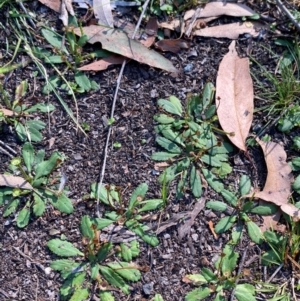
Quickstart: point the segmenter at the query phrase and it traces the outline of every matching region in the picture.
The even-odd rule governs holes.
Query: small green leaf
[[[44,212],[46,207],[45,204],[45,203],[39,195],[35,193],[33,193],[34,201],[33,208],[33,212],[36,217],[37,217],[41,216]]]
[[[24,111],[28,112],[26,113],[30,113],[38,111],[38,110],[44,113],[48,113],[54,110],[56,108],[51,104],[37,103],[39,104],[34,105]]]
[[[175,120],[176,119],[165,114],[158,114],[160,115],[156,115],[152,118],[156,121],[161,124],[169,124],[174,122]]]
[[[298,193],[300,193],[300,175],[298,175],[295,180],[293,184],[292,185],[293,190],[297,192]]]
[[[222,258],[221,263],[221,267],[223,275],[227,278],[230,277],[234,269],[236,268],[237,264],[237,260],[239,256],[240,255],[236,252],[234,252],[234,247],[228,244],[227,244],[222,251],[222,253],[226,255],[224,256],[223,254]]]
[[[24,144],[22,150],[22,154],[24,161],[24,162],[29,173],[31,173],[31,169],[34,161],[34,149],[32,145],[32,144],[27,142],[27,143]]]
[[[227,208],[227,204],[223,203],[225,202],[217,201],[208,201],[206,204],[206,206],[207,208],[222,212],[226,210]]]
[[[130,248],[125,245],[127,244],[122,243],[120,244],[121,250],[121,254],[124,260],[128,262],[132,260],[132,254]]]
[[[191,169],[190,176],[190,184],[193,195],[197,198],[199,198],[202,194],[202,185],[200,176],[198,171],[193,164]]]
[[[69,257],[72,256],[76,256],[81,255],[79,256],[84,256],[84,253],[83,253],[75,247],[69,242],[58,239],[51,239],[47,244],[47,245],[52,252],[59,256],[65,256]]]
[[[185,197],[184,196],[188,182],[187,176],[188,174],[187,170],[183,170],[185,171],[181,172],[180,179],[177,186],[176,193],[176,198],[179,199],[183,197]]]
[[[242,236],[243,231],[243,227],[240,223],[240,225],[238,225],[233,229],[231,234],[232,238],[232,242],[233,244],[237,244],[240,240]]]
[[[249,236],[253,242],[258,243],[256,244],[261,244],[263,241],[263,236],[261,230],[258,226],[258,225],[251,221],[247,221],[246,224]]]
[[[179,155],[175,153],[161,152],[156,152],[152,154],[151,159],[157,161],[166,161],[174,157],[178,156]]]
[[[8,201],[7,205],[4,208],[3,213],[3,217],[7,217],[8,216],[13,212],[15,211],[18,206],[20,202],[20,200],[18,199],[13,199],[9,201]]]
[[[136,257],[138,256],[140,252],[139,243],[137,240],[134,240],[130,242],[130,248],[132,255],[132,257]]]
[[[182,112],[183,112],[181,102],[178,98],[174,96],[170,96],[169,99],[169,101],[173,104],[176,109],[178,113],[179,114],[176,114],[181,116]]]
[[[35,180],[39,178],[44,176],[48,176],[52,171],[52,170],[56,168],[57,166],[61,161],[61,156],[58,152],[54,152],[51,156],[49,160],[43,161],[36,165],[35,168]]]
[[[203,90],[202,97],[203,110],[205,110],[211,103],[213,99],[215,91],[215,88],[213,84],[209,82],[207,83],[206,83]]]
[[[30,211],[27,206],[31,205],[29,204],[31,203],[27,203],[25,207],[18,213],[17,220],[17,225],[19,228],[23,228],[28,225],[29,220],[30,216]]]
[[[164,202],[162,199],[152,199],[145,201],[141,202],[141,204],[145,204],[139,209],[138,208],[138,213],[143,212],[155,210],[159,208]]]
[[[168,100],[164,99],[159,99],[157,103],[158,103],[159,106],[169,113],[181,116],[182,110],[180,112],[180,109],[178,107]]]
[[[114,222],[113,220],[104,218],[97,218],[95,219],[95,223],[97,226],[97,230],[100,230],[108,226]]]
[[[226,232],[227,230],[231,228],[236,221],[236,216],[227,216],[223,218],[215,225],[215,232],[219,234],[222,233]]]
[[[37,164],[43,161],[45,156],[45,150],[43,149],[41,150],[40,150],[36,153],[34,161],[34,164]]]
[[[183,147],[185,147],[182,136],[177,132],[173,131],[173,129],[168,125],[159,125],[155,127],[164,137],[173,142],[175,142]]]
[[[159,136],[156,138],[156,142],[162,147],[168,151],[168,152],[176,154],[180,154],[182,151],[180,147],[175,144],[175,143],[168,139],[161,136]]]
[[[135,282],[141,279],[141,274],[139,270],[133,264],[125,262],[119,262],[117,263],[108,263],[107,265],[123,278],[129,281],[131,281]]]
[[[94,238],[94,232],[92,228],[92,223],[89,216],[87,215],[86,215],[82,217],[81,220],[80,226],[81,234],[85,237],[92,239]]]
[[[210,269],[206,268],[202,268],[201,271],[201,273],[208,283],[209,282],[215,282],[219,279],[218,278]]]
[[[164,301],[161,295],[159,294],[155,294],[154,299],[153,297],[153,301]]]
[[[114,270],[110,268],[105,266],[101,266],[100,269],[101,273],[106,280],[112,285],[121,289],[124,293],[129,294],[129,287],[125,282]]]
[[[188,301],[196,301],[203,300],[211,294],[211,293],[210,289],[206,287],[207,288],[198,288],[193,290],[187,294],[186,293],[185,300]]]
[[[189,158],[185,158],[181,160],[177,163],[177,172],[184,171],[182,170],[187,170],[189,167],[191,162]]]
[[[115,299],[113,295],[111,294],[113,293],[108,292],[100,291],[99,296],[101,301],[115,301]]]
[[[89,39],[90,38],[86,35],[82,35],[78,40],[77,42],[78,46],[82,47],[83,46],[86,44]]]
[[[80,71],[76,71],[75,74],[75,80],[79,87],[80,87],[85,91],[90,91],[92,87],[91,88],[91,83],[89,79],[84,73]]]
[[[69,296],[74,294],[76,290],[80,290],[81,289],[86,276],[86,275],[85,271],[84,273],[74,273],[69,276],[64,282],[60,289],[60,294],[63,296]]]
[[[98,263],[93,263],[95,262],[91,263],[91,278],[94,280],[98,278],[99,278],[99,271],[100,267]]]
[[[250,212],[254,214],[265,215],[271,215],[277,212],[278,210],[278,206],[274,205],[275,204],[271,204],[265,203],[267,204],[257,206],[253,208],[248,212]]]
[[[239,301],[256,301],[255,294],[255,289],[253,285],[248,284],[244,283],[246,284],[238,284],[236,287],[234,295],[238,300]]]
[[[221,191],[221,193],[224,198],[230,205],[235,206],[237,205],[238,198],[236,196],[233,192],[229,191],[224,189],[224,190]]]
[[[173,164],[165,169],[163,173],[159,176],[159,183],[164,183],[164,181],[167,183],[171,182],[176,176],[177,174],[176,169],[177,171],[177,164]]]
[[[224,190],[224,186],[222,182],[218,179],[215,176],[212,172],[207,169],[202,168],[202,172],[205,178],[208,183],[216,192],[220,193]]]
[[[106,258],[110,250],[112,249],[113,245],[111,242],[108,242],[101,246],[101,247],[96,256],[97,256],[97,260],[100,262],[104,261]]]
[[[129,201],[128,208],[128,210],[132,210],[135,206],[137,204],[141,202],[144,198],[146,194],[148,189],[148,185],[146,183],[142,183],[134,190],[131,197]]]
[[[62,56],[60,55],[52,55],[48,57],[45,57],[45,62],[48,63],[52,63],[54,64],[59,63],[63,63],[64,61]]]
[[[65,279],[77,272],[78,272],[83,269],[82,263],[77,263],[71,260],[67,259],[60,259],[51,262],[50,267],[55,270],[60,271],[61,275],[62,278]]]
[[[246,175],[242,175],[239,182],[239,189],[241,196],[243,196],[249,194],[251,189],[251,182],[250,178]]]
[[[63,193],[61,193],[56,199],[54,198],[50,199],[50,201],[54,207],[60,211],[60,212],[69,214],[73,212],[74,210],[71,200]]]
[[[44,94],[48,94],[58,87],[61,83],[61,80],[59,76],[55,75],[54,76],[50,76],[48,80],[42,90],[43,95]]]
[[[89,291],[87,289],[83,288],[76,288],[76,289],[72,296],[69,300],[72,301],[82,301],[86,300],[89,296]]]
[[[57,32],[45,28],[41,30],[41,32],[43,36],[54,48],[61,49],[66,53],[68,53],[64,45],[62,36],[56,33]]]
[[[191,274],[189,275],[185,275],[185,279],[186,278],[193,282],[194,285],[199,285],[206,284],[208,282],[202,274]]]

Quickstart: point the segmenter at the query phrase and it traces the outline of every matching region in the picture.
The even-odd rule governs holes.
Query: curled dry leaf
[[[210,27],[206,27],[202,29],[197,30],[193,32],[193,35],[196,36],[210,37],[221,38],[238,39],[239,35],[244,34],[249,34],[254,37],[258,35],[259,33],[256,28],[258,28],[251,22],[246,22],[242,23],[234,23],[216,26]]]
[[[124,60],[124,57],[117,55],[112,55],[108,57],[102,59],[78,68],[78,70],[85,71],[98,71],[105,70],[109,67],[108,66],[116,64],[122,64]]]
[[[291,193],[291,184],[293,181],[292,171],[290,166],[286,161],[287,156],[282,146],[274,142],[263,142],[257,138],[256,140],[262,148],[264,155],[267,167],[268,173],[265,185],[262,191],[256,192],[254,196],[263,200],[269,202],[273,203],[280,207],[281,210],[298,221],[300,220],[300,210],[292,204],[288,203],[289,198]]]
[[[155,42],[155,47],[162,51],[167,51],[175,53],[177,53],[182,49],[188,49],[190,48],[190,44],[188,41],[181,39],[164,39],[162,40],[161,40],[156,43]]]
[[[92,44],[98,42],[102,44],[102,48],[109,51],[126,57],[151,66],[154,67],[166,70],[166,71],[174,73],[178,73],[178,71],[171,62],[158,53],[149,49],[137,41],[131,39],[123,32],[115,29],[111,29],[106,27],[93,25],[82,28],[82,32],[89,37],[88,42]],[[75,28],[74,33],[81,36],[81,32],[80,28]]]
[[[206,4],[204,8],[201,12],[199,16],[199,18],[210,17],[218,17],[224,15],[236,17],[247,17],[252,16],[257,13],[247,6],[243,4],[235,3],[226,3],[226,5],[224,5],[223,1],[214,1]],[[190,10],[186,12],[184,16],[184,20],[187,20],[193,17],[195,10]]]
[[[3,186],[15,188],[20,188],[25,189],[32,190],[33,188],[24,178],[16,176],[1,174],[0,177],[0,186]]]
[[[239,58],[235,48],[235,40],[229,45],[229,52],[225,55],[220,64],[216,82],[216,98],[217,114],[221,125],[224,131],[228,133],[228,137],[232,143],[242,150],[246,152],[246,146],[245,142],[249,132],[252,123],[254,106],[253,102],[254,96],[252,80],[250,74],[248,58]]]

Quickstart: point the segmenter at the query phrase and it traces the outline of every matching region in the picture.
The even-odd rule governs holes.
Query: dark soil
[[[67,159],[60,170],[67,174],[69,194],[76,208],[72,215],[64,215],[50,207],[41,218],[31,220],[29,225],[23,229],[17,228],[14,219],[15,215],[3,219],[0,207],[0,300],[59,300],[59,288],[62,282],[59,274],[49,269],[50,262],[56,258],[46,246],[48,240],[66,235],[67,239],[82,248],[79,224],[82,215],[95,216],[95,204],[83,197],[90,194],[90,185],[99,180],[99,176],[108,128],[104,120],[109,116],[120,67],[113,67],[106,71],[89,75],[101,86],[99,91],[82,94],[77,94],[80,123],[85,122],[91,126],[86,136],[80,132],[53,96],[48,99],[41,92],[41,88],[44,83],[38,76],[34,87],[32,73],[37,68],[33,63],[5,75],[2,79],[5,89],[12,94],[16,87],[22,80],[28,79],[30,87],[30,96],[24,99],[25,103],[48,101],[56,106],[56,110],[48,116],[36,114],[35,117],[47,121],[47,128],[43,133],[43,142],[35,144],[36,149],[46,148],[48,154],[56,150],[66,155]],[[175,95],[184,102],[189,93],[200,93],[205,83],[209,81],[215,82],[219,63],[228,50],[231,41],[227,39],[203,38],[194,38],[190,49],[176,54],[165,53],[166,57],[171,60],[176,68],[183,70],[187,65],[191,66],[191,72],[181,72],[176,78],[164,72],[132,61],[127,64],[122,79],[115,112],[115,122],[109,150],[104,183],[117,185],[123,190],[125,200],[140,183],[147,183],[150,187],[146,198],[156,198],[160,196],[160,187],[157,182],[158,175],[154,168],[154,162],[150,159],[151,155],[158,147],[155,142],[153,116],[157,111],[156,103],[157,99]],[[229,238],[229,234],[224,234],[215,239],[208,226],[209,221],[216,223],[223,215],[204,208],[199,213],[190,229],[190,233],[180,240],[178,236],[178,229],[183,223],[183,218],[159,234],[160,244],[155,249],[140,241],[141,253],[135,262],[140,266],[149,267],[148,272],[143,272],[141,280],[136,283],[131,283],[131,293],[129,297],[116,290],[114,293],[116,300],[151,300],[157,292],[167,301],[184,300],[184,295],[192,289],[191,285],[183,282],[182,278],[187,274],[199,272],[202,267],[212,267]],[[234,166],[232,174],[224,180],[226,185],[237,187],[239,177],[243,174],[249,175],[253,184],[258,188],[263,187],[267,171],[260,148],[256,146],[249,148],[249,155],[256,166],[255,169],[247,156],[236,150],[230,157],[230,164]],[[256,40],[241,36],[237,43],[237,49],[241,56],[251,55],[266,68],[274,72],[278,58],[283,50],[274,44],[274,33],[265,30],[260,38]],[[245,260],[242,268],[244,272],[239,281],[253,284],[257,280],[266,281],[276,268],[264,268],[260,265],[259,256],[266,246],[259,247],[251,242],[245,233],[237,249],[241,258],[245,254]],[[196,200],[187,193],[183,200],[169,199],[170,203],[162,217],[162,222],[168,224],[180,214],[193,210]],[[0,140],[19,153],[22,145],[15,136],[13,128],[3,124],[0,134]],[[273,6],[269,6],[265,0],[255,4],[248,0],[249,5],[260,13],[270,13],[271,17],[277,17],[277,9]],[[291,145],[291,139],[278,132],[273,126],[266,131],[277,142],[281,142],[288,151]],[[282,283],[292,278],[291,267],[288,263],[276,276],[272,283]],[[35,9],[43,13],[42,19],[53,20],[54,26],[62,27],[56,23],[57,16],[38,3]],[[0,154],[0,173],[6,172],[10,158],[4,154]],[[263,113],[257,112],[253,124],[264,125],[268,120]],[[0,40],[1,53],[5,52],[6,42],[4,38],[10,35],[7,27]],[[75,106],[72,99],[62,91],[62,97],[75,113]],[[220,199],[211,189],[207,188],[205,199]],[[222,17],[215,24],[230,23],[236,19]],[[252,72],[262,78],[259,68],[253,63]],[[157,219],[149,224],[153,229],[157,228]],[[3,25],[5,21],[7,11],[1,12]],[[253,220],[260,225],[262,220],[254,215]],[[278,57],[273,56],[265,49],[272,49]],[[120,142],[121,148],[112,147],[114,142]],[[256,107],[262,106],[261,100],[256,100]],[[16,62],[22,61],[22,55],[17,55]],[[97,296],[91,296],[91,300],[98,300]],[[266,300],[262,294],[259,300]],[[288,152],[288,159],[293,155]]]

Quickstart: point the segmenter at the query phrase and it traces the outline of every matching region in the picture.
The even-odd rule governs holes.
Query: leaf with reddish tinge
[[[190,47],[190,46],[189,42],[182,39],[165,39],[161,40],[156,43],[155,42],[155,47],[162,51],[167,51],[175,53],[178,53],[180,50],[185,49],[189,49]]]
[[[101,25],[112,27],[114,22],[111,9],[110,0],[93,0],[93,7],[95,18],[99,21],[97,22]]]
[[[192,35],[196,36],[210,37],[221,38],[238,39],[239,35],[244,34],[249,34],[254,37],[256,37],[259,33],[253,23],[249,22],[245,22],[243,23],[234,23],[216,26],[211,27],[207,27],[194,31]]]
[[[15,176],[2,174],[0,176],[0,186],[4,186],[8,187],[25,189],[32,190],[33,188],[24,178],[17,176]]]
[[[136,41],[131,39],[123,32],[115,29],[111,29],[106,27],[91,25],[92,26],[82,28],[83,34],[87,35],[89,39],[88,42],[92,44],[98,42],[102,44],[102,48],[106,50],[110,51],[145,64],[168,71],[173,73],[177,73],[178,71],[171,62],[158,53],[154,51],[149,49],[140,43]],[[73,30],[77,35],[81,35],[81,31],[79,27]]]
[[[112,55],[108,57],[102,59],[78,68],[78,70],[85,71],[98,71],[105,70],[111,65],[120,64],[124,61],[124,57],[117,55]]]
[[[204,8],[201,12],[199,16],[199,18],[210,17],[216,17],[224,15],[236,17],[241,17],[252,16],[256,14],[252,9],[247,6],[243,4],[237,3],[226,3],[226,5],[224,5],[223,1],[213,1],[208,3],[207,3]],[[184,20],[187,20],[193,17],[195,10],[190,10],[186,12],[184,16]]]
[[[253,102],[254,96],[252,80],[250,74],[248,58],[239,58],[235,48],[235,40],[229,45],[229,52],[225,55],[220,64],[216,82],[216,104],[219,121],[224,131],[228,133],[228,137],[232,143],[242,150],[246,151],[246,146],[245,142],[249,132],[252,123],[254,106]]]
[[[144,46],[149,47],[154,43],[157,33],[158,27],[157,18],[155,17],[150,17],[148,21],[146,26],[145,31],[147,35],[147,36],[146,40],[141,39],[140,41]]]
[[[268,171],[268,173],[265,185],[262,191],[254,193],[254,197],[259,198],[265,201],[273,203],[280,207],[281,210],[296,220],[300,220],[300,210],[292,204],[288,203],[289,198],[291,193],[291,184],[293,181],[292,171],[290,166],[286,161],[287,156],[282,146],[276,143],[272,142],[263,142],[257,138],[256,140],[260,145],[263,151]]]

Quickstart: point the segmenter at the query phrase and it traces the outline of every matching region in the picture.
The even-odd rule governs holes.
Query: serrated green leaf
[[[80,226],[81,234],[85,237],[92,239],[94,238],[94,232],[92,228],[92,223],[89,216],[87,215],[86,215],[82,217],[81,220]]]
[[[232,231],[231,235],[232,239],[232,243],[235,244],[237,244],[240,240],[242,236],[243,231],[243,227],[241,224],[234,227],[234,229]]]
[[[113,220],[104,218],[96,218],[94,221],[97,227],[97,230],[100,230],[108,226],[114,222]]]
[[[62,193],[57,197],[50,198],[50,201],[53,206],[60,211],[60,212],[69,214],[73,212],[74,210],[71,200],[63,193]]]
[[[210,289],[206,287],[207,288],[198,288],[193,290],[187,294],[186,293],[185,300],[188,301],[196,301],[203,300],[211,294],[211,293]]]
[[[61,240],[59,239],[51,239],[47,244],[47,245],[52,252],[59,256],[65,256],[69,257],[76,256],[81,255],[79,256],[84,256],[84,253],[83,253],[71,244],[70,242]]]
[[[205,178],[208,183],[216,192],[220,193],[224,190],[224,186],[222,182],[218,179],[216,177],[212,172],[207,169],[202,168],[202,172]]]
[[[185,275],[185,278],[189,279],[194,285],[200,285],[208,283],[208,282],[202,274],[191,274],[189,275]]]
[[[115,301],[115,299],[113,295],[111,294],[113,293],[100,291],[99,296],[101,301]]]
[[[170,140],[160,136],[159,135],[156,139],[156,142],[162,147],[168,151],[168,152],[176,154],[180,154],[182,151],[180,147],[175,144],[175,143]]]
[[[275,204],[271,204],[265,203],[267,204],[257,206],[253,208],[251,208],[249,212],[254,213],[252,214],[267,215],[271,215],[277,212],[278,210],[278,206],[274,205]]]
[[[244,283],[246,284],[238,284],[236,287],[234,295],[238,300],[239,301],[256,301],[255,294],[255,287],[252,285],[248,284]]]
[[[128,208],[128,210],[132,210],[135,206],[135,205],[139,203],[144,199],[148,189],[148,185],[146,183],[142,183],[134,190],[131,197],[129,201]]]
[[[222,251],[223,254],[221,262],[221,269],[223,274],[226,278],[230,277],[230,276],[237,265],[237,260],[239,256],[240,255],[236,252],[234,252],[234,247],[228,244],[227,244]]]
[[[109,219],[113,221],[117,221],[121,216],[122,215],[119,215],[114,211],[110,212],[105,212],[105,216],[109,218]]]
[[[185,158],[181,160],[177,163],[177,172],[184,171],[182,170],[187,170],[189,167],[191,163],[191,162],[189,158]]]
[[[101,246],[100,250],[98,251],[96,255],[98,262],[101,262],[105,260],[110,250],[112,249],[113,245],[111,242],[109,242],[105,243],[105,244]]]
[[[263,236],[261,230],[258,226],[258,225],[251,221],[247,221],[246,224],[249,236],[253,242],[258,243],[256,244],[261,244],[263,241]]]
[[[27,132],[24,126],[18,121],[16,121],[14,125],[14,127],[19,139],[23,142],[27,140]]]
[[[218,234],[224,233],[225,232],[233,226],[233,225],[236,221],[236,216],[227,216],[223,218],[215,225],[215,232]]]
[[[223,203],[225,202],[217,201],[208,201],[206,204],[206,206],[207,208],[215,210],[221,212],[225,211],[227,208],[227,204]]]
[[[130,242],[130,248],[132,255],[132,257],[136,257],[138,256],[140,252],[139,243],[137,240],[134,240]]]
[[[225,189],[221,191],[221,194],[228,203],[233,206],[236,206],[237,204],[238,199],[236,195],[232,192],[228,190],[225,190]]]
[[[208,283],[209,282],[215,282],[219,279],[218,278],[213,272],[213,271],[207,268],[202,268],[201,271],[201,273]]]
[[[33,212],[36,217],[37,217],[41,216],[44,212],[46,208],[45,203],[41,197],[38,194],[34,193],[33,194],[34,199],[33,208]]]
[[[159,176],[159,183],[163,184],[165,180],[167,184],[168,183],[171,182],[177,175],[177,164],[173,164],[165,169],[163,173]]]
[[[135,282],[141,279],[141,274],[137,267],[130,263],[126,262],[119,262],[117,263],[108,263],[107,265],[123,278],[129,281],[131,281]]]
[[[28,225],[29,220],[30,216],[30,211],[27,206],[31,205],[29,204],[31,203],[27,203],[25,207],[18,213],[17,220],[17,225],[19,228],[23,228]]]
[[[89,291],[87,289],[83,288],[77,288],[70,299],[68,300],[73,301],[82,301],[86,300],[89,296]]]
[[[205,154],[201,157],[201,161],[205,163],[214,167],[219,167],[222,165],[222,161],[221,163],[219,156],[218,158],[218,155],[213,156],[206,154]]]
[[[34,161],[34,149],[32,145],[32,144],[27,142],[27,143],[24,144],[22,148],[22,156],[24,160],[24,162],[29,173],[31,173],[32,166]]]
[[[179,109],[172,103],[168,100],[164,99],[159,99],[157,103],[158,103],[158,107],[159,106],[169,113],[176,115],[181,116],[181,113]]]
[[[132,256],[131,249],[129,247],[128,248],[126,244],[122,243],[120,244],[121,250],[121,256],[122,256],[124,260],[128,262],[132,260]]]
[[[20,200],[18,199],[13,199],[9,201],[8,201],[7,205],[4,208],[3,213],[3,217],[7,217],[8,216],[13,212],[15,211],[18,206],[20,202]]]
[[[176,114],[181,116],[183,111],[182,108],[181,102],[178,98],[174,96],[170,96],[169,99],[169,101],[173,104],[176,109],[178,113],[179,114]]]
[[[239,182],[239,189],[241,196],[243,196],[249,194],[251,189],[251,182],[250,178],[246,175],[242,175]]]
[[[161,134],[167,139],[173,141],[171,142],[175,142],[183,147],[185,147],[185,145],[183,141],[182,137],[180,134],[180,133],[173,131],[171,127],[168,125],[159,125],[156,127]]]
[[[155,210],[159,208],[164,202],[162,199],[152,199],[145,201],[141,202],[141,204],[145,204],[139,209],[138,208],[138,213],[143,212]]]
[[[93,262],[92,264],[91,262],[91,278],[94,280],[98,278],[99,278],[99,271],[100,267],[98,263]]]
[[[151,159],[157,161],[166,161],[174,157],[178,156],[179,155],[175,153],[161,152],[156,152],[151,155]]]
[[[121,289],[124,293],[129,294],[129,287],[121,277],[112,269],[108,267],[104,266],[100,266],[100,269],[101,273],[106,280],[112,285]]]
[[[44,113],[48,113],[54,110],[56,108],[51,104],[39,103],[35,105],[34,105],[24,111],[26,111],[28,113],[39,111],[43,112]]]
[[[50,160],[43,161],[36,165],[35,168],[35,180],[44,176],[48,176],[57,166],[61,161],[61,156],[58,152],[54,152],[49,159]]]
[[[74,273],[69,275],[71,276],[67,278],[64,282],[60,289],[60,293],[61,295],[70,297],[71,293],[73,295],[75,291],[81,289],[81,288],[86,276],[86,273],[84,272],[82,273]]]
[[[84,73],[80,71],[76,71],[75,74],[75,80],[79,87],[80,87],[85,91],[90,91],[92,87],[91,88],[91,83],[89,79]]]
[[[45,150],[43,149],[41,150],[39,150],[36,154],[34,160],[34,164],[37,164],[43,161],[45,156]]]
[[[193,164],[191,169],[190,176],[190,184],[193,195],[197,198],[199,198],[202,194],[202,185],[200,176],[198,171]]]
[[[221,166],[216,168],[216,167],[211,170],[222,179],[226,177],[226,176],[232,172],[232,167],[226,162],[221,162]]]
[[[175,120],[176,119],[165,114],[158,114],[153,117],[154,120],[161,124],[170,124],[174,122]]]
[[[71,260],[65,259],[59,259],[61,260],[56,260],[52,262],[51,262],[50,266],[52,269],[60,271],[61,275],[62,278],[65,279],[69,277],[75,273],[81,271],[84,267],[81,263],[77,263]]]

